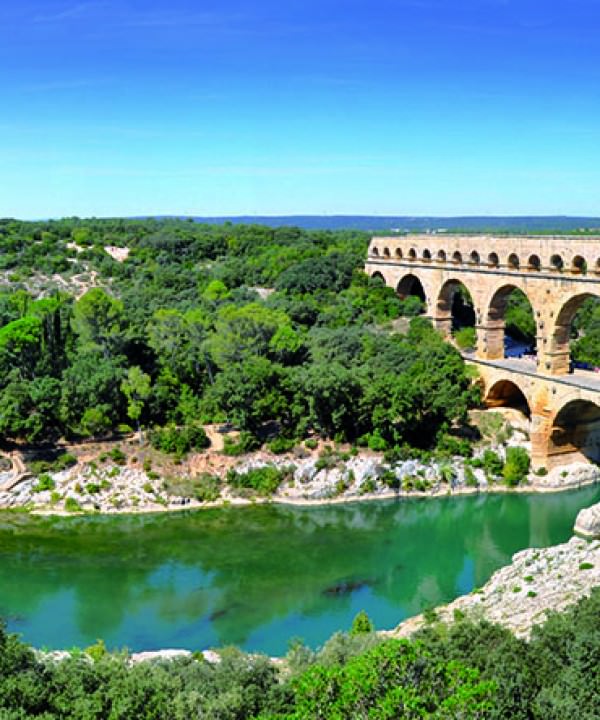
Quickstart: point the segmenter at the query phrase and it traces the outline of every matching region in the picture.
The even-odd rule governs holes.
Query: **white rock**
[[[575,532],[586,537],[600,537],[600,502],[595,505],[581,510],[577,516],[574,528]]]

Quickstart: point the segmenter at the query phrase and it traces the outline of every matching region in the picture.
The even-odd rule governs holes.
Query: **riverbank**
[[[167,512],[247,505],[269,502],[297,506],[318,506],[379,500],[470,495],[481,493],[545,493],[580,488],[600,481],[600,469],[592,464],[577,463],[542,474],[530,472],[519,485],[507,485],[498,471],[494,473],[476,456],[474,460],[456,456],[449,459],[424,461],[417,459],[387,461],[383,454],[368,450],[352,451],[333,448],[324,444],[312,451],[302,448],[279,456],[262,450],[237,459],[212,451],[192,455],[184,462],[155,470],[156,464],[132,454],[140,450],[136,445],[117,455],[84,453],[68,468],[27,477],[0,492],[0,509],[55,515],[80,513],[127,514]],[[501,468],[507,448],[497,448],[493,451],[497,466]],[[263,474],[273,475],[267,488],[260,484]]]

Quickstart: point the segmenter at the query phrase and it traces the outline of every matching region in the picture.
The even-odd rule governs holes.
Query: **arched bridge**
[[[466,359],[478,366],[484,387],[484,398],[489,406],[516,406],[524,410],[531,419],[532,458],[534,466],[547,468],[584,458],[600,461],[600,374],[581,371],[569,372],[571,324],[576,313],[586,299],[600,295],[600,236],[464,236],[440,234],[375,237],[370,244],[365,270],[370,276],[379,276],[402,296],[417,294],[424,300],[427,314],[438,329],[447,336],[451,332],[453,299],[460,287],[465,287],[472,298],[477,338],[476,351]],[[516,288],[529,298],[536,324],[537,356],[522,360],[505,358],[505,314],[509,297]]]

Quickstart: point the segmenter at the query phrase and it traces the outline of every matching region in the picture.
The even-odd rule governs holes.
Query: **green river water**
[[[599,486],[571,492],[545,495],[490,495],[420,500],[380,501],[305,508],[269,505],[153,515],[43,518],[14,514],[0,514],[0,613],[11,628],[37,647],[64,648],[89,645],[102,637],[110,648],[127,647],[134,651],[172,647],[194,649],[234,644],[250,650],[283,655],[291,637],[300,637],[315,647],[337,630],[348,628],[356,612],[364,608],[379,628],[388,628],[425,608],[446,602],[485,583],[496,569],[510,561],[511,554],[526,547],[552,545],[568,539],[578,510],[600,500]]]

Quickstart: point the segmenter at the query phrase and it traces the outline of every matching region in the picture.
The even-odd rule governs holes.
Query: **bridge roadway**
[[[493,360],[485,360],[477,358],[474,353],[463,352],[461,356],[468,362],[477,365],[481,365],[508,371],[545,380],[551,383],[555,383],[600,393],[600,373],[578,369],[569,374],[560,376],[544,374],[537,371],[537,360],[535,355],[522,358],[508,358]],[[598,400],[600,403],[600,394]]]

